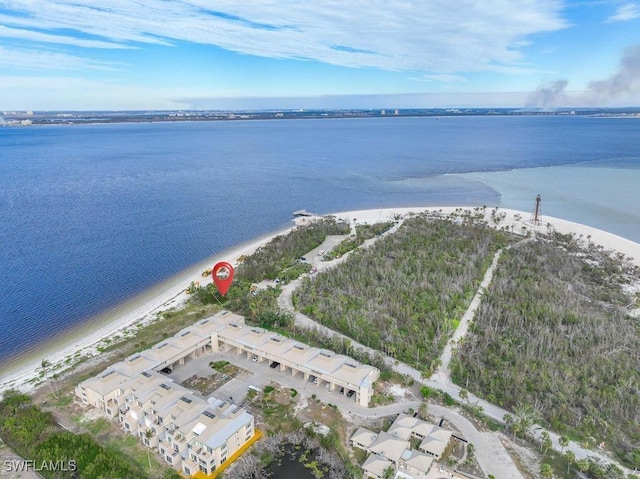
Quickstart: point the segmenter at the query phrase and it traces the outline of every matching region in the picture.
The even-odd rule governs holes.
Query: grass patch
[[[88,431],[94,435],[104,432],[110,428],[110,422],[105,418],[99,418],[95,420],[85,423],[84,426]]]

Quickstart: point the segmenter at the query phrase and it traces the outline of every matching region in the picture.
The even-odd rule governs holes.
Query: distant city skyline
[[[6,0],[0,4],[0,110],[120,110],[241,109],[515,107],[531,108],[640,106],[640,2],[609,0],[507,0],[450,2],[442,0],[293,2],[270,0],[242,3],[225,0],[146,0],[140,3],[127,0],[33,0],[29,2]]]

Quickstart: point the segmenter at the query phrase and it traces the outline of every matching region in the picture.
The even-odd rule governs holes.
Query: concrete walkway
[[[443,377],[450,378],[450,370],[449,366],[451,360],[453,347],[463,338],[466,336],[470,322],[474,319],[475,313],[481,302],[482,295],[490,283],[493,277],[493,272],[502,253],[502,248],[495,253],[491,264],[487,270],[479,287],[468,308],[462,317],[458,326],[451,339],[446,345],[440,357],[441,362],[434,375],[436,377]]]

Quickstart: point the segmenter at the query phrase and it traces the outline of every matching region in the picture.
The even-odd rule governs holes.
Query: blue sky
[[[640,106],[640,2],[605,0],[345,0],[266,0],[246,2],[219,0],[0,0],[0,110],[73,110],[295,108],[521,107]]]

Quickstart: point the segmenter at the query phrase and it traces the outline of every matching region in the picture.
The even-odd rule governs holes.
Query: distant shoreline
[[[204,122],[227,121],[319,119],[392,118],[437,118],[479,116],[584,116],[596,118],[610,118],[619,119],[640,118],[640,107],[629,107],[627,108],[564,108],[552,110],[517,108],[385,108],[332,110],[314,109],[300,110],[282,109],[234,111],[198,110],[170,111],[132,111],[128,112],[108,111],[44,111],[40,112],[24,111],[5,111],[0,117],[0,127],[18,127],[68,125],[146,123]]]
[[[0,392],[14,387],[26,392],[34,387],[29,381],[38,376],[38,369],[44,358],[54,366],[62,364],[68,359],[79,353],[88,356],[98,356],[98,346],[103,339],[127,331],[139,323],[148,323],[158,312],[182,305],[188,297],[184,291],[192,281],[198,281],[203,285],[212,282],[210,277],[204,278],[200,275],[204,269],[212,266],[214,262],[224,260],[237,264],[238,256],[250,254],[276,236],[288,232],[293,226],[246,242],[219,253],[152,288],[145,293],[126,302],[110,311],[98,320],[93,320],[56,340],[48,342],[36,353],[30,354],[28,358],[15,362],[0,373]],[[498,212],[506,214],[497,227],[507,226],[517,232],[521,230],[547,232],[549,226],[562,234],[573,233],[586,242],[602,245],[606,250],[613,250],[632,258],[635,265],[640,266],[640,244],[613,234],[582,224],[543,215],[540,227],[529,223],[530,213],[498,207]],[[322,216],[332,216],[349,221],[355,220],[359,223],[375,223],[389,220],[395,216],[428,211],[449,215],[458,209],[471,210],[479,208],[473,206],[443,207],[433,206],[423,207],[369,209],[334,213]],[[486,207],[485,217],[491,226],[491,212],[494,208]],[[300,217],[295,219],[295,224],[304,224],[310,218]]]

